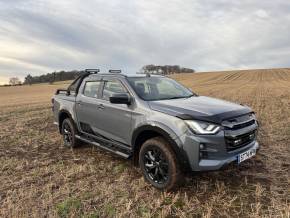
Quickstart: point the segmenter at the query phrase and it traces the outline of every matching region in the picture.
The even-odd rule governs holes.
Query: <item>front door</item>
[[[125,104],[114,104],[110,103],[109,99],[113,94],[118,93],[128,93],[128,92],[124,85],[119,80],[115,79],[105,79],[104,82],[101,97],[102,98],[98,100],[99,104],[98,113],[98,119],[94,119],[94,123],[93,127],[98,130],[100,134],[107,138],[129,145],[131,144],[131,137],[130,139],[131,134],[132,116],[132,110],[130,106]]]

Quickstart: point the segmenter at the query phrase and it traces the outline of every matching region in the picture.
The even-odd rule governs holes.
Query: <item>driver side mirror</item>
[[[125,104],[129,105],[131,104],[131,100],[132,100],[130,95],[127,93],[119,93],[117,94],[113,94],[109,99],[111,103],[116,104]]]

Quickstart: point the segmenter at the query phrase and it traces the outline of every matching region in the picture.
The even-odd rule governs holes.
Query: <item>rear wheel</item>
[[[183,178],[179,165],[177,161],[175,153],[172,150],[168,142],[167,142],[161,137],[158,137],[147,140],[142,146],[139,155],[139,163],[145,179],[147,181],[155,187],[155,188],[163,190],[171,190],[175,188],[179,185]]]
[[[64,144],[66,147],[73,148],[79,145],[80,144],[78,139],[75,138],[76,132],[77,132],[75,126],[73,122],[70,118],[67,118],[63,121],[62,126],[62,132]]]

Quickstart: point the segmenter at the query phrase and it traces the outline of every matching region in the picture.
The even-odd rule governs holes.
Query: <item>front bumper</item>
[[[239,154],[251,149],[255,149],[257,150],[259,149],[259,145],[257,141],[255,141],[249,145],[251,146],[249,148],[247,145],[247,149],[242,151],[243,152],[236,153],[231,156],[224,159],[213,160],[203,159],[199,161],[199,167],[198,167],[200,171],[205,171],[216,170],[220,169],[229,164],[233,162],[237,162],[237,158]]]
[[[259,144],[256,138],[252,141],[244,146],[241,147],[234,150],[227,150],[227,147],[225,143],[225,136],[223,131],[216,135],[201,136],[193,135],[185,135],[179,139],[182,141],[182,148],[187,156],[191,171],[205,171],[218,170],[231,163],[237,160],[238,155],[253,148],[257,150],[259,149]],[[207,156],[203,157],[201,154],[200,144],[203,144],[207,146],[206,150]]]

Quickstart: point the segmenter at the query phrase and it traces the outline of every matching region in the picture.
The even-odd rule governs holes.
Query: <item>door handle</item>
[[[98,107],[100,109],[105,109],[105,106],[103,104],[99,104]]]

